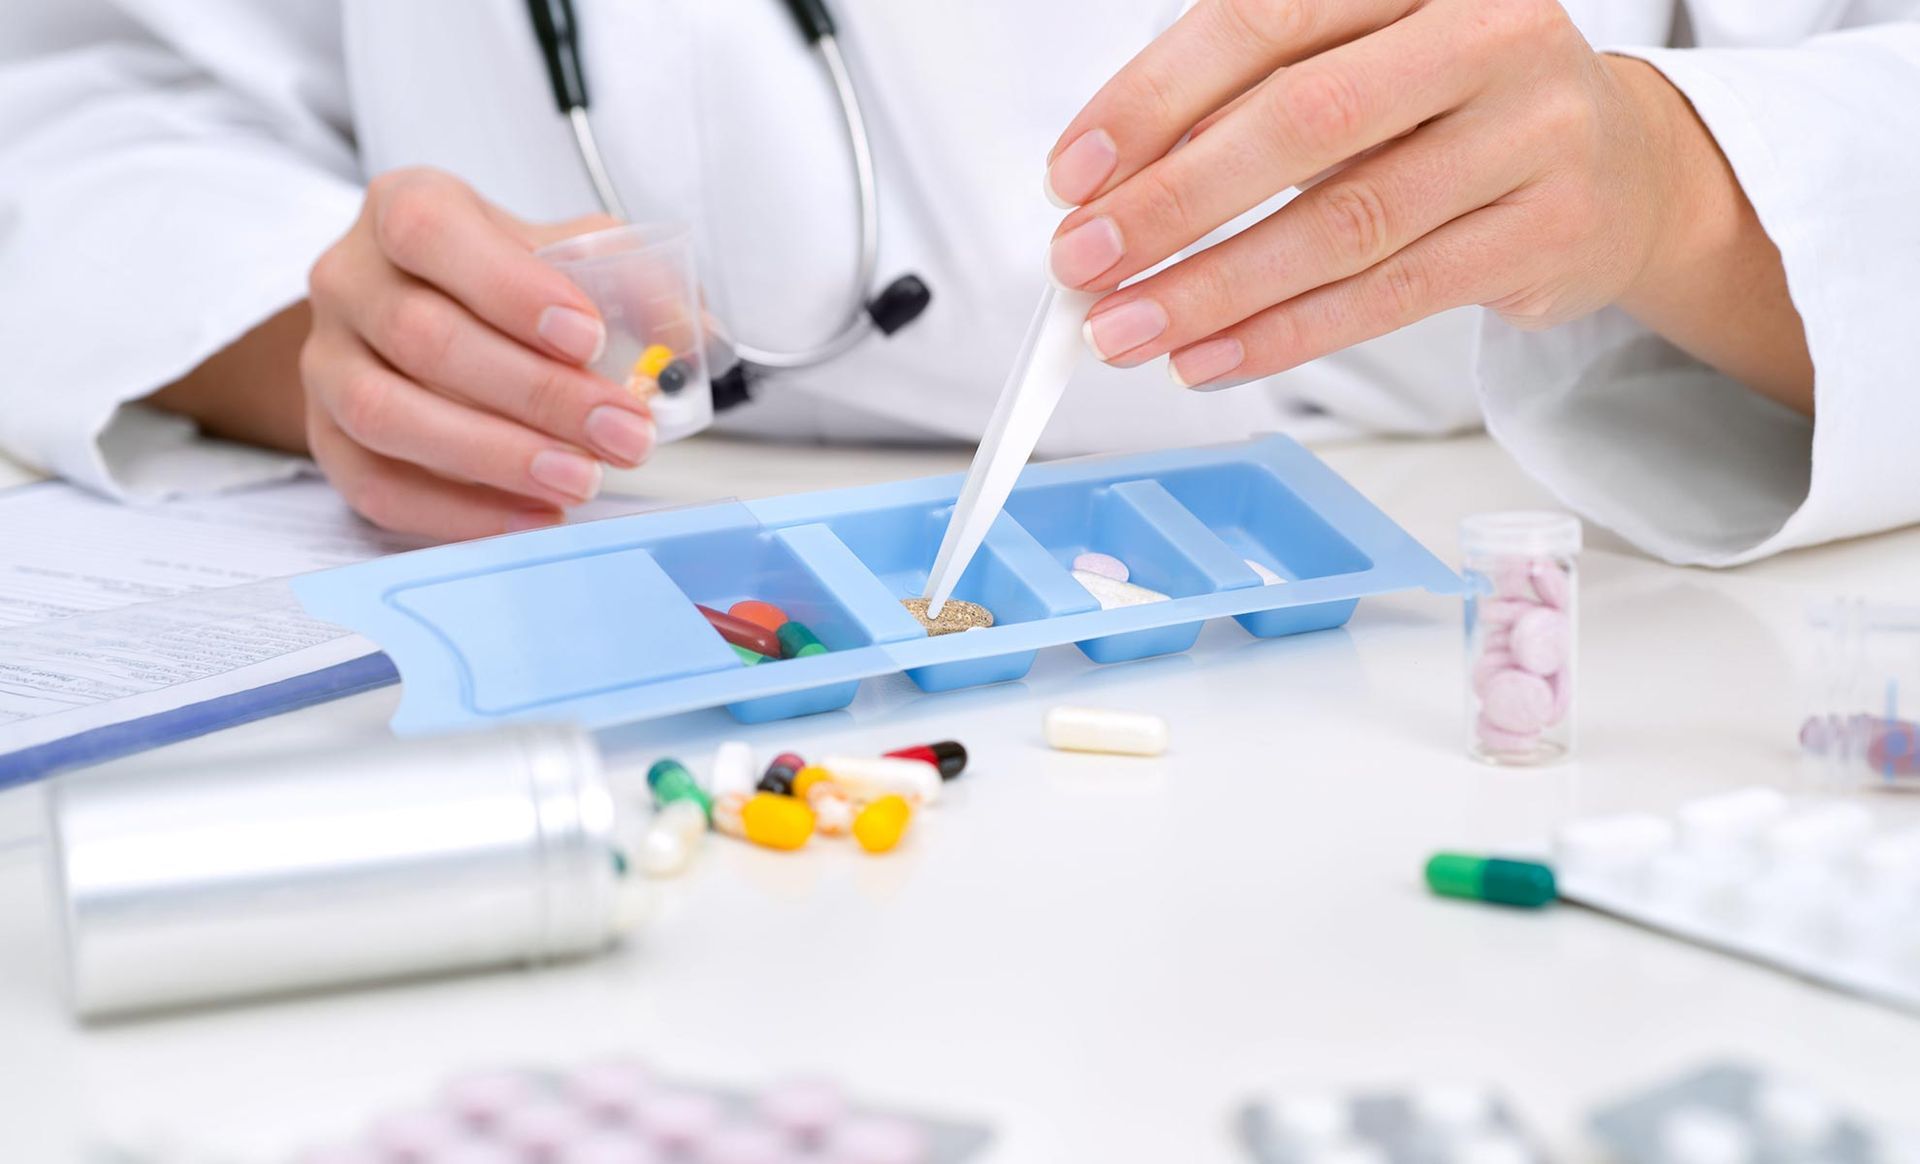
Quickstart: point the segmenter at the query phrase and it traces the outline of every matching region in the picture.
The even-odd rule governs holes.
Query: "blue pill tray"
[[[312,615],[362,633],[391,655],[405,686],[393,729],[412,734],[512,719],[570,720],[598,728],[723,704],[742,722],[760,722],[845,707],[863,679],[903,670],[923,691],[942,691],[1021,678],[1041,648],[1071,642],[1095,662],[1111,663],[1186,650],[1207,620],[1230,615],[1254,636],[1273,637],[1341,626],[1363,596],[1416,588],[1442,594],[1465,593],[1462,580],[1303,447],[1278,436],[1227,445],[1029,465],[953,595],[993,611],[993,627],[930,638],[900,601],[920,594],[963,478],[957,475],[647,513],[416,551],[298,578],[293,589]],[[814,631],[829,654],[746,665],[695,609],[696,602],[722,611],[745,598],[771,602]],[[1090,550],[1127,562],[1135,583],[1170,595],[1169,601],[1105,610],[1070,575],[1071,560]],[[1243,559],[1256,560],[1288,581],[1265,585]]]

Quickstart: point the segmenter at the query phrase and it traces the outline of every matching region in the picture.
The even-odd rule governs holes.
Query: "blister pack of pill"
[[[1694,800],[1670,814],[1629,814],[1572,821],[1557,833],[1553,861],[1562,898],[1879,1001],[1920,1011],[1920,828],[1882,825],[1860,799],[1826,798],[1791,799],[1776,790],[1756,787]]]
[[[1589,1125],[1610,1159],[1626,1164],[1907,1164],[1920,1158],[1920,1146],[1907,1131],[1874,1127],[1845,1111],[1829,1097],[1793,1081],[1739,1064],[1714,1064],[1599,1109],[1592,1116]]]
[[[829,1084],[805,1081],[775,1084],[756,1091],[702,1086],[665,1078],[640,1063],[607,1060],[562,1073],[520,1070],[483,1071],[454,1078],[426,1103],[389,1112],[334,1144],[312,1146],[295,1157],[298,1164],[956,1164],[976,1158],[991,1138],[982,1124],[929,1118],[864,1106]]]
[[[1395,1091],[1375,1091],[1350,1094],[1294,1094],[1259,1097],[1244,1104],[1236,1114],[1236,1132],[1255,1164],[1538,1164],[1544,1158],[1538,1144],[1494,1094],[1474,1085],[1434,1085]]]

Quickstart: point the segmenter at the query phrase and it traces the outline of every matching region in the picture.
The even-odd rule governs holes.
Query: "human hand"
[[[1548,327],[1614,303],[1657,302],[1678,246],[1698,142],[1675,143],[1681,133],[1697,133],[1710,159],[1718,155],[1683,99],[1650,65],[1594,53],[1556,0],[1202,0],[1101,89],[1065,130],[1049,159],[1048,188],[1058,202],[1078,205],[1057,230],[1049,257],[1055,279],[1068,287],[1108,291],[1292,185],[1304,192],[1265,221],[1096,303],[1087,323],[1088,344],[1107,362],[1128,367],[1171,352],[1170,373],[1182,386],[1216,388],[1272,374],[1454,307],[1481,303],[1522,328]]]
[[[604,462],[631,468],[649,456],[656,438],[649,410],[620,386],[584,370],[605,344],[605,329],[589,297],[531,252],[550,241],[617,223],[598,215],[552,226],[532,226],[494,207],[456,178],[430,169],[402,169],[372,180],[359,221],[314,265],[309,282],[313,325],[300,354],[308,449],[352,507],[382,527],[445,538],[467,538],[547,525],[598,491]]]

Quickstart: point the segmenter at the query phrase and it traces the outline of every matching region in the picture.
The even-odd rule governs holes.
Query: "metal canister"
[[[297,755],[268,755],[188,768],[74,773],[57,780],[50,797],[52,881],[62,916],[71,1004],[84,1017],[477,967],[532,963],[604,949],[634,918],[634,892],[619,847],[615,805],[591,735],[568,727],[518,726],[475,734],[397,741]]]

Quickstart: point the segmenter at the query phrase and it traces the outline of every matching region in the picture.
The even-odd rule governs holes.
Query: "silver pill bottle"
[[[61,776],[48,796],[51,874],[73,1010],[88,1018],[212,1001],[588,954],[608,947],[641,916],[645,890],[623,856],[615,806],[593,738],[577,729],[537,725],[287,755],[266,755],[169,770],[131,768]]]

